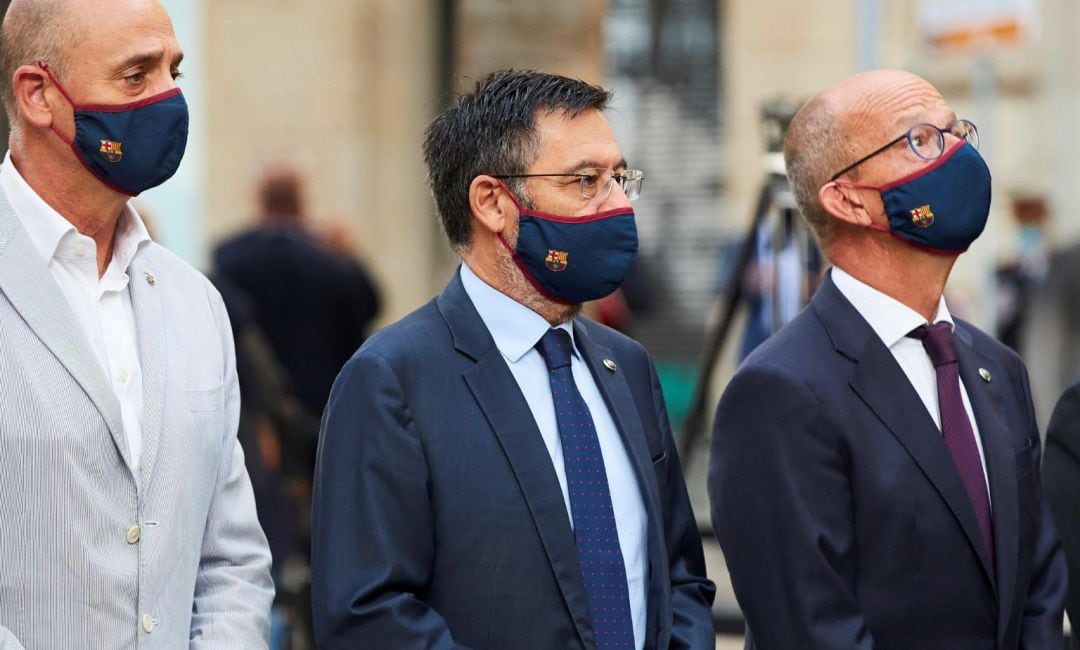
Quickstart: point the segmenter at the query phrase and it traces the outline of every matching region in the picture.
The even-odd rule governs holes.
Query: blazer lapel
[[[127,440],[123,429],[119,403],[97,359],[59,286],[49,271],[4,195],[0,191],[0,289],[35,334],[79,384],[101,415],[125,464],[130,467]]]
[[[453,335],[456,349],[477,362],[463,373],[463,377],[497,438],[512,468],[582,643],[588,648],[595,645],[587,600],[572,528],[554,468],[528,405],[506,363],[464,290],[458,274],[438,298],[437,304]]]
[[[990,584],[994,586],[991,558],[982,537],[972,505],[939,430],[896,360],[854,307],[843,296],[829,277],[813,300],[814,310],[825,326],[837,350],[857,364],[849,382],[852,388],[900,442],[944,500],[962,528],[978,557]]]
[[[614,356],[609,349],[593,341],[583,327],[575,321],[574,328],[576,341],[600,391],[632,461],[634,471],[646,505],[649,521],[660,521],[656,516],[659,510],[659,493],[655,480],[649,480],[652,460],[641,423],[637,415],[637,409],[624,373],[616,364],[614,372],[601,364],[604,359],[614,360]]]
[[[160,281],[151,267],[143,262],[143,255],[137,254],[131,264],[129,276],[129,287],[136,326],[139,358],[143,382],[143,400],[142,427],[143,447],[141,480],[144,484],[149,482],[159,446],[166,384],[166,332],[159,290],[156,285]]]
[[[993,377],[1003,378],[1007,376],[1003,368],[990,359],[982,356],[973,346],[970,334],[961,322],[954,328],[960,375],[969,397],[981,439],[989,481],[996,555],[995,562],[999,599],[999,621],[1008,622],[1009,608],[1013,600],[1019,551],[1019,509],[1014,448],[998,405],[1009,403],[1006,395],[1001,393],[1004,381],[992,382]],[[991,382],[985,381],[979,372],[980,368],[988,370]],[[1003,623],[1001,633],[1006,629]]]

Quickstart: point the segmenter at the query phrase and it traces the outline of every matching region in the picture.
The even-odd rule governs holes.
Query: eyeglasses
[[[949,133],[979,149],[979,138],[976,126],[968,120],[961,119],[955,121],[944,130],[932,124],[918,124],[912,127],[908,131],[879,148],[842,169],[831,177],[829,181],[834,181],[864,162],[885,151],[902,140],[906,139],[912,151],[920,158],[924,160],[935,160],[943,154],[945,149],[945,133]]]
[[[580,192],[582,197],[590,200],[596,198],[602,200],[607,198],[615,184],[619,185],[629,201],[635,201],[640,195],[645,174],[639,170],[628,169],[621,172],[614,172],[609,169],[600,169],[585,169],[579,172],[571,173],[546,173],[503,175],[491,175],[498,179],[547,177],[575,177],[579,179]]]

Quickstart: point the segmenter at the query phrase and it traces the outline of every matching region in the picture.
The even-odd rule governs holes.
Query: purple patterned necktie
[[[550,329],[535,346],[547,364],[561,442],[575,537],[597,648],[635,648],[626,574],[617,531],[604,462],[592,417],[574,381],[571,368],[571,341],[568,333],[561,329]]]
[[[936,370],[942,434],[972,504],[993,566],[994,542],[991,511],[984,474],[973,429],[962,400],[956,351],[951,323],[942,321],[930,326],[922,325],[911,332],[908,336],[920,339]]]

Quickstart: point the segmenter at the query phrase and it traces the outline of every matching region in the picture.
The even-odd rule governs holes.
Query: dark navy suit
[[[423,648],[566,649],[595,647],[585,591],[569,517],[552,462],[523,394],[457,276],[440,296],[406,318],[374,335],[346,365],[334,386],[324,419],[315,484],[312,576],[314,615],[319,648]],[[642,346],[612,330],[581,318],[574,320],[574,338],[596,380],[630,456],[649,518],[646,648],[711,648],[715,643],[710,608],[715,588],[705,577],[701,547],[655,372]],[[601,364],[605,358],[616,362],[614,373]]]
[[[1016,354],[968,324],[957,320],[955,334],[960,374],[969,394],[984,448],[992,505],[996,557],[988,557],[971,503],[938,428],[887,347],[829,277],[805,311],[750,356],[725,390],[715,421],[709,482],[714,522],[749,629],[747,647],[762,650],[1059,650],[1062,646],[1062,613],[1065,583],[1063,558],[1038,487],[1039,439],[1025,369]]]

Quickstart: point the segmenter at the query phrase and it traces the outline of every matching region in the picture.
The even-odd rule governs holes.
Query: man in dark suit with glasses
[[[713,520],[748,627],[748,648],[760,650],[1002,650],[1061,649],[1065,575],[1061,552],[1038,486],[1039,438],[1025,368],[1014,352],[950,313],[942,294],[954,262],[981,234],[990,211],[990,173],[977,151],[978,134],[973,123],[958,119],[938,91],[922,79],[903,71],[875,71],[850,78],[809,101],[793,119],[784,144],[787,173],[801,210],[834,267],[807,309],[749,356],[725,390],[715,420],[709,482]]]

